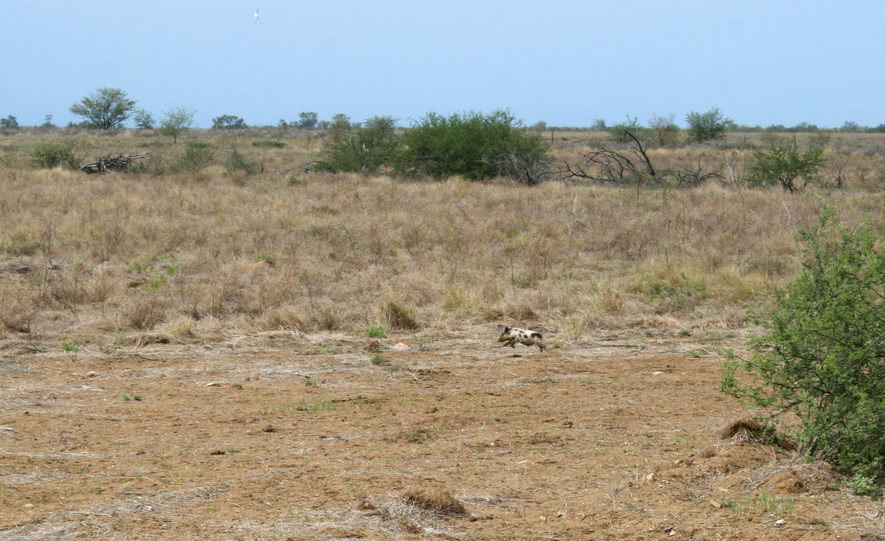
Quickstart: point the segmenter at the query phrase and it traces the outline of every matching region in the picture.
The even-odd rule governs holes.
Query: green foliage
[[[135,101],[128,99],[127,93],[120,89],[104,87],[98,89],[89,96],[84,98],[70,108],[70,112],[85,119],[86,123],[91,127],[104,130],[120,128],[130,116],[135,108]]]
[[[71,355],[75,355],[80,349],[80,345],[75,338],[69,340],[62,343],[62,349],[67,353]]]
[[[250,160],[243,154],[236,150],[233,150],[228,156],[225,166],[225,170],[229,174],[240,172],[250,176],[263,172],[263,165],[257,162]]]
[[[328,139],[315,170],[330,172],[362,172],[371,174],[376,173],[385,165],[389,165],[398,151],[400,143],[395,134],[396,119],[388,116],[370,118],[361,126],[352,124],[339,117],[335,135]]]
[[[628,114],[626,122],[616,124],[608,129],[609,134],[614,142],[618,144],[626,144],[631,143],[635,140],[627,134],[629,133],[644,143],[649,139],[650,130],[642,126],[638,121],[638,117],[630,118]]]
[[[367,336],[374,338],[382,338],[386,336],[387,329],[381,324],[376,324],[378,325],[373,325],[367,328],[366,331]]]
[[[75,155],[74,146],[71,142],[53,142],[43,142],[36,146],[30,153],[30,165],[35,168],[43,168],[66,167],[72,169],[78,169],[81,159]]]
[[[164,117],[159,124],[161,134],[173,137],[173,142],[177,144],[178,137],[193,125],[196,110],[183,107],[164,111]]]
[[[885,370],[885,259],[882,234],[875,232],[869,223],[850,231],[843,228],[831,208],[826,208],[816,228],[800,232],[806,247],[802,273],[785,289],[776,293],[769,313],[760,320],[765,332],[748,343],[754,355],[748,359],[727,362],[722,387],[723,392],[741,399],[747,406],[764,409],[773,419],[789,411],[801,420],[796,439],[805,453],[827,460],[852,479],[855,490],[878,496],[885,481]]]
[[[315,112],[303,112],[299,114],[299,120],[296,125],[297,128],[302,129],[313,129],[317,127],[318,121],[318,114]]]
[[[670,115],[667,117],[660,117],[653,114],[649,121],[648,136],[649,141],[655,145],[661,147],[668,147],[677,145],[681,131],[679,127],[675,124],[675,115]]]
[[[824,146],[814,144],[803,151],[799,149],[795,135],[791,139],[781,138],[769,133],[766,137],[767,148],[753,150],[754,160],[748,167],[748,185],[757,186],[779,184],[786,190],[793,192],[801,190],[810,181],[816,177],[821,167],[825,165],[827,160],[824,156]],[[803,184],[797,184],[801,180]]]
[[[686,122],[689,126],[687,133],[689,141],[700,143],[708,141],[724,139],[729,126],[733,124],[733,120],[726,118],[717,108],[713,108],[705,113],[690,112],[686,117]]]
[[[286,143],[282,141],[276,140],[258,140],[251,143],[252,146],[263,149],[266,148],[278,149],[286,147]]]
[[[245,122],[242,118],[232,115],[223,115],[213,119],[213,124],[212,129],[242,129],[247,127]]]
[[[0,131],[17,130],[19,129],[19,125],[15,116],[9,115],[9,116],[0,120]]]
[[[153,114],[143,109],[136,109],[134,117],[134,121],[137,128],[142,129],[154,129],[156,125]]]
[[[201,141],[193,140],[188,142],[185,151],[179,159],[171,165],[171,170],[175,173],[181,172],[192,173],[197,173],[209,165],[214,157],[212,145]]]
[[[397,164],[397,171],[407,176],[424,175],[439,179],[458,175],[471,180],[482,180],[501,175],[531,184],[542,181],[545,167],[549,161],[547,147],[541,134],[528,131],[507,111],[499,110],[487,115],[473,112],[445,117],[435,113],[429,113],[418,123],[406,131],[404,139],[405,150]]]

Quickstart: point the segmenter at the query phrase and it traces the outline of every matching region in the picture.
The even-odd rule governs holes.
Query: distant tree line
[[[117,88],[101,87],[70,107],[70,112],[84,120],[78,123],[69,123],[69,127],[108,130],[120,129],[130,118],[137,129],[155,129],[162,126],[165,119],[167,127],[171,124],[186,129],[192,127],[195,110],[187,109],[191,120],[181,125],[183,108],[167,111],[164,118],[157,122],[151,112],[138,108],[125,91]],[[805,122],[790,126],[775,124],[767,127],[738,124],[722,115],[716,107],[704,113],[691,112],[685,118],[687,126],[684,133],[687,142],[700,142],[719,139],[727,132],[758,132],[811,133],[819,131],[833,131],[843,133],[885,133],[885,122],[876,126],[864,126],[852,121],[846,121],[838,128],[824,128]],[[675,123],[675,115],[662,116],[652,115],[645,126],[641,125],[636,118],[627,117],[627,122],[608,126],[605,120],[597,119],[589,127],[560,127],[550,126],[544,120],[534,123],[528,129],[541,132],[550,130],[573,131],[603,131],[612,132],[615,139],[622,138],[624,128],[641,135],[657,146],[668,146],[677,143],[683,132]],[[280,119],[276,127],[283,131],[290,129],[305,130],[319,129],[324,130],[341,128],[346,115],[341,114],[333,116],[331,120],[319,120],[317,112],[300,112],[297,120]],[[213,118],[212,129],[242,129],[250,127],[242,117],[226,114]],[[20,128],[16,116],[9,115],[0,119],[0,132],[9,133]],[[52,128],[52,115],[46,115],[46,121],[39,127]]]
[[[705,112],[691,112],[684,117],[685,129],[677,125],[675,115],[653,116],[645,123],[628,116],[626,121],[610,126],[598,119],[590,129],[609,133],[611,144],[593,147],[578,160],[555,164],[549,153],[549,144],[541,132],[557,130],[542,122],[526,127],[507,110],[498,110],[488,114],[468,112],[444,116],[432,112],[405,128],[397,127],[398,120],[388,116],[375,116],[359,124],[342,113],[321,121],[315,112],[301,112],[297,121],[280,120],[276,129],[323,130],[324,145],[312,166],[317,171],[338,172],[382,173],[405,177],[442,179],[456,176],[476,182],[499,176],[532,186],[549,179],[596,181],[611,184],[692,186],[722,176],[722,168],[703,168],[700,161],[691,168],[675,168],[654,163],[660,158],[648,149],[712,143],[723,140],[728,132],[763,130],[738,125],[715,107]],[[831,130],[823,130],[804,122],[793,128],[775,127],[765,130],[764,144],[755,149],[743,181],[749,186],[779,185],[788,192],[802,191],[808,184],[817,181],[828,159],[824,153]],[[158,120],[120,89],[103,87],[71,106],[70,111],[84,119],[77,127],[105,130],[118,130],[131,118],[139,129],[156,130],[177,142],[193,125],[196,110],[185,107],[167,109]],[[179,170],[194,172],[213,160],[211,145],[189,140]],[[77,162],[70,147],[47,147],[39,149],[31,161],[38,167]],[[241,130],[249,127],[242,117],[226,114],[213,118],[212,130]],[[229,169],[248,173],[263,168],[234,150],[230,154]],[[7,134],[21,129],[15,115],[0,119],[0,132]],[[885,124],[871,130],[847,121],[838,132],[885,131]],[[800,145],[792,138],[775,133],[806,132],[814,134]],[[44,127],[52,127],[52,116],[47,115]],[[734,170],[726,163],[735,182]],[[842,185],[839,174],[835,185]]]

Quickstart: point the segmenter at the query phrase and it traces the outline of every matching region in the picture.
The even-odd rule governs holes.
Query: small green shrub
[[[630,134],[641,142],[646,143],[651,139],[651,131],[640,124],[637,117],[630,118],[628,114],[626,122],[619,123],[612,126],[607,130],[613,142],[620,145],[631,143],[634,140],[627,134]]]
[[[770,133],[766,138],[767,148],[754,150],[754,161],[748,165],[749,174],[747,183],[752,186],[759,186],[780,184],[785,190],[792,192],[799,191],[816,178],[821,168],[826,164],[827,160],[824,156],[824,146],[812,145],[803,151],[799,149],[795,135],[790,139],[781,138]]]
[[[225,165],[225,169],[228,174],[233,174],[238,172],[242,172],[246,175],[251,176],[263,172],[264,169],[263,164],[249,160],[246,156],[238,151],[234,150],[229,155]]]
[[[367,336],[374,338],[382,338],[386,336],[387,329],[381,324],[376,324],[378,325],[373,325],[367,328],[366,331]]]
[[[795,413],[800,422],[795,438],[805,453],[828,461],[850,478],[856,491],[881,497],[885,476],[885,363],[885,254],[882,235],[867,223],[852,231],[845,230],[834,216],[832,209],[826,208],[815,229],[801,231],[801,237],[807,247],[800,275],[784,289],[775,293],[769,313],[758,319],[765,332],[747,343],[753,353],[750,359],[729,361],[726,365],[722,387],[723,392],[740,399],[749,407],[763,409],[772,420],[787,412]]]
[[[335,172],[360,172],[371,174],[379,172],[382,167],[391,165],[400,147],[400,142],[395,133],[396,119],[389,117],[372,117],[361,126],[340,122],[334,136],[328,140],[315,167],[316,171]]]
[[[277,140],[261,140],[257,141],[252,141],[252,146],[259,148],[277,148],[275,149],[283,148],[287,145],[285,142]]]
[[[686,122],[689,126],[686,131],[689,141],[700,143],[724,139],[727,133],[728,127],[733,124],[732,120],[727,118],[720,112],[718,108],[713,108],[704,113],[691,112],[686,117]]]
[[[50,169],[59,166],[77,170],[81,161],[75,154],[73,144],[69,142],[45,142],[40,144],[31,151],[29,163],[33,168],[43,168]]]
[[[214,152],[211,144],[207,142],[192,140],[187,143],[184,153],[170,167],[173,173],[196,173],[204,169],[211,163],[214,158]]]
[[[62,343],[62,349],[67,353],[71,355],[75,355],[80,349],[80,345],[75,338],[69,340]]]

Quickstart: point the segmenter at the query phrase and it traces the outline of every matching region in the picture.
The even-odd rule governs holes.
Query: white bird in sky
[[[256,9],[253,15],[254,15],[255,22],[252,25],[260,23],[260,13],[258,8],[256,8]]]

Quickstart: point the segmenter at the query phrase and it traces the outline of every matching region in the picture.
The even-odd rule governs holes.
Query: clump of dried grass
[[[752,419],[740,419],[729,424],[720,431],[720,439],[724,440],[737,441],[756,443],[770,443],[789,451],[795,451],[797,448],[796,444],[776,434],[772,427],[766,426]]]
[[[409,534],[451,535],[455,532],[448,532],[450,526],[448,522],[454,518],[464,518],[470,516],[463,504],[444,490],[433,488],[407,491],[402,497],[381,499],[377,498],[371,498],[364,500],[357,507],[368,514],[376,515],[399,530]]]

